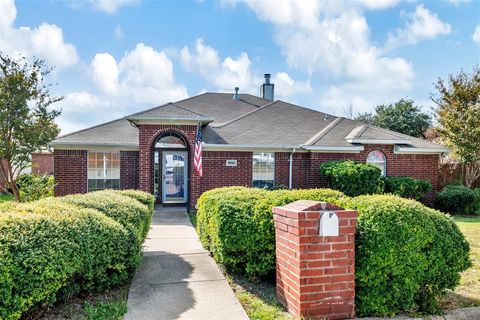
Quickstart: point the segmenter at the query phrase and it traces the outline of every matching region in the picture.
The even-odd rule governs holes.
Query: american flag
[[[198,123],[197,130],[195,141],[194,165],[195,169],[201,178],[203,174],[202,163],[202,142],[201,127]]]

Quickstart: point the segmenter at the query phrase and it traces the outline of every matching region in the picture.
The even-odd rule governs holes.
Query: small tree
[[[52,70],[45,65],[44,60],[36,59],[29,61],[23,57],[14,59],[0,53],[0,177],[6,182],[3,191],[12,194],[18,202],[21,198],[16,181],[19,173],[31,164],[31,153],[44,147],[59,134],[59,129],[54,120],[61,112],[56,110],[47,110],[50,105],[61,100],[61,97],[51,97],[49,90],[51,84],[45,84],[45,78]]]
[[[415,137],[424,137],[425,132],[431,125],[431,116],[421,111],[420,107],[414,105],[414,100],[402,99],[395,103],[387,105],[380,105],[375,108],[375,113],[365,113],[357,115],[356,120],[371,124]]]
[[[448,80],[445,81],[439,78],[435,86],[438,91],[437,95],[432,95],[432,100],[437,104],[436,115],[436,119],[438,123],[437,130],[443,142],[452,149],[453,155],[464,167],[464,182],[467,187],[471,187],[474,181],[480,177],[480,70],[477,65],[471,74],[466,73],[462,69],[458,75],[449,75]]]

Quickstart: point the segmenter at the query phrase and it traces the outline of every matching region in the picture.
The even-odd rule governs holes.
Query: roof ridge
[[[185,107],[180,106],[175,103],[170,103],[173,105],[181,109],[188,111],[197,115],[203,116],[206,117],[206,115],[202,114],[199,113],[189,109]]]
[[[217,125],[209,125],[212,127],[219,128],[224,127],[243,118],[252,114],[256,112],[264,109],[278,102],[278,100],[276,100],[259,107],[256,109],[249,112],[243,114],[231,120],[224,123],[221,123]]]
[[[76,134],[89,130],[99,127],[116,122],[117,121],[124,120],[128,121],[125,117],[121,117],[113,120],[102,123],[89,127],[72,132],[57,137],[53,140],[51,141],[54,141],[58,139],[68,137],[72,135]]]
[[[343,138],[346,139],[351,139],[359,137],[362,133],[363,134],[368,127],[368,125],[366,124],[362,124],[358,126],[356,126]]]
[[[319,141],[321,138],[335,127],[342,121],[343,121],[344,117],[338,117],[330,123],[328,125],[318,132],[308,140],[303,144],[305,145],[312,145]]]
[[[143,113],[157,109],[158,109],[162,108],[170,104],[174,104],[172,102],[168,102],[161,105],[156,106],[148,109],[137,112],[130,114],[126,115],[125,118],[129,117]]]
[[[188,97],[184,99],[173,102],[170,101],[160,105],[158,105],[154,107],[137,112],[130,114],[124,117],[127,117],[154,110],[155,109],[164,107],[170,104],[172,104],[178,107],[177,103],[183,102],[193,98],[208,94],[212,93],[210,92],[205,92],[194,96]],[[192,110],[186,110],[193,112]]]
[[[413,138],[420,139],[409,135],[408,135],[398,132],[388,129],[373,125],[369,124],[367,124],[368,127],[372,129],[378,130],[384,133],[391,134],[399,137],[412,139]],[[424,140],[426,139],[421,139]]]

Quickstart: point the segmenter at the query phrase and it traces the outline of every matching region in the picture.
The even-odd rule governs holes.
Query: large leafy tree
[[[18,201],[22,201],[16,182],[20,173],[31,164],[30,156],[32,152],[42,149],[59,134],[59,129],[54,120],[61,112],[56,110],[49,110],[52,104],[61,100],[61,97],[51,97],[49,90],[51,85],[45,83],[45,78],[52,70],[45,65],[44,60],[36,59],[30,61],[23,57],[12,58],[0,53],[0,176],[5,184],[3,191],[11,193]]]
[[[432,96],[432,100],[437,104],[436,113],[437,126],[436,130],[444,143],[452,149],[452,154],[464,167],[464,184],[469,187],[480,177],[480,70],[478,66],[474,68],[472,73],[467,73],[462,71],[456,75],[450,75],[446,81],[439,78],[435,85],[438,92]]]
[[[422,112],[421,108],[414,105],[414,100],[402,99],[397,102],[387,105],[380,105],[376,107],[374,113],[364,113],[357,115],[356,120],[388,129],[416,137],[423,137],[427,129],[431,126],[432,122],[431,116],[429,114]]]

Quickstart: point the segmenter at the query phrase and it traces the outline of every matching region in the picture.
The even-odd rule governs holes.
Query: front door
[[[184,151],[162,151],[162,203],[187,203],[187,190],[188,184],[187,180],[188,172],[188,154]]]

